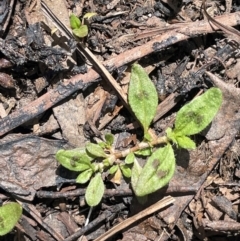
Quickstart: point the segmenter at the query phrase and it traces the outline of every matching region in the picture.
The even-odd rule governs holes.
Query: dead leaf
[[[33,200],[36,191],[42,187],[55,186],[57,177],[56,171],[58,164],[55,158],[55,153],[61,148],[67,147],[65,142],[63,141],[50,140],[30,135],[9,135],[1,140],[0,141],[0,172],[1,176],[0,183],[1,188],[10,193],[17,195],[26,200]]]

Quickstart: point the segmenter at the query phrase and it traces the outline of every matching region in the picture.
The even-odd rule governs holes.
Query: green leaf
[[[144,141],[147,142],[151,142],[152,141],[152,137],[147,131],[144,135]]]
[[[14,227],[20,218],[22,214],[22,206],[17,203],[12,202],[5,204],[1,207],[0,208],[0,236],[2,236],[10,232]]]
[[[159,149],[152,153],[152,155],[150,156],[142,170],[140,175],[135,186],[133,186],[134,191],[137,196],[144,196],[154,192],[158,190],[164,186],[169,182],[173,175],[175,170],[175,158],[173,150],[171,145],[169,144],[168,144],[164,147]]]
[[[108,159],[104,159],[102,162],[104,166],[105,167],[109,167],[111,165],[109,159],[107,158]]]
[[[81,25],[79,28],[75,29],[73,29],[73,34],[78,37],[81,38],[83,38],[87,36],[88,34],[88,29],[87,25]]]
[[[131,176],[131,170],[129,166],[127,165],[120,165],[120,170],[121,168],[122,173],[126,178],[130,178]]]
[[[76,29],[80,28],[81,24],[81,22],[79,18],[73,14],[71,14],[70,17],[70,25],[72,29]]]
[[[86,154],[85,148],[76,148],[78,149],[68,150],[59,150],[56,154],[56,158],[58,162],[60,162],[61,165],[70,170],[75,171],[82,171],[86,170],[90,168],[93,168],[91,163],[92,159],[93,158]]]
[[[105,135],[105,139],[108,146],[112,146],[112,145],[114,141],[114,136],[112,134],[108,133]]]
[[[92,143],[88,143],[86,146],[86,148],[87,152],[88,152],[95,157],[101,157],[106,158],[107,156],[103,149],[97,144]]]
[[[169,126],[166,130],[167,138],[169,139],[177,145],[178,144],[176,138],[176,136],[172,129],[173,128],[169,128]]]
[[[146,135],[150,124],[152,121],[155,115],[158,103],[158,98],[156,89],[154,85],[143,68],[139,65],[138,64],[134,64],[132,68],[131,75],[130,84],[129,82],[128,98],[130,106],[136,117],[138,119],[142,126],[144,130],[144,135]]]
[[[195,142],[188,137],[186,136],[177,136],[171,128],[167,128],[166,132],[167,134],[168,139],[172,140],[175,144],[182,148],[189,149],[195,149],[196,147],[196,146]]]
[[[134,164],[132,170],[131,180],[131,184],[134,191],[135,190],[137,185],[138,179],[141,173],[142,169],[142,168],[138,162],[136,158],[135,157]]]
[[[182,148],[189,149],[195,149],[196,147],[196,146],[195,142],[188,137],[186,136],[179,136],[175,139],[177,140],[177,144]]]
[[[135,155],[146,156],[150,156],[152,153],[152,148],[151,147],[147,147],[147,148],[139,150],[133,153],[137,154]]]
[[[91,180],[86,190],[85,197],[87,204],[92,207],[93,206],[95,206],[99,204],[103,196],[104,192],[104,184],[100,173],[97,173]]]
[[[76,183],[84,184],[85,183],[89,181],[93,173],[93,170],[92,169],[88,169],[86,170],[80,174],[78,176],[76,179]]]
[[[213,87],[205,92],[204,94],[196,98],[189,103],[182,107],[177,114],[176,119],[174,132],[176,136],[187,136],[199,133],[210,124],[214,117],[217,113],[221,105],[222,101],[222,94],[220,89]]]
[[[107,147],[108,145],[104,142],[99,142],[98,145],[103,149]]]
[[[118,169],[119,168],[118,165],[113,165],[109,170],[109,174],[111,174],[111,175],[115,173]]]
[[[134,153],[130,152],[126,157],[125,159],[125,163],[128,164],[132,164],[134,161],[135,157]]]
[[[86,13],[83,17],[83,19],[89,19],[94,16],[98,14],[94,12],[88,12],[90,13]]]

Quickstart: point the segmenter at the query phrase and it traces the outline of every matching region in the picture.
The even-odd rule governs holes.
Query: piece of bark
[[[50,140],[30,135],[9,135],[1,140],[0,141],[0,172],[1,174],[0,187],[11,194],[19,196],[23,199],[28,200],[33,200],[36,191],[42,187],[44,187],[56,185],[57,174],[56,173],[56,169],[59,165],[55,158],[55,155],[58,150],[67,146],[65,141]]]
[[[85,141],[85,138],[83,132],[83,126],[85,122],[85,113],[84,100],[81,94],[80,94],[75,98],[71,99],[53,108],[54,115],[58,122],[62,130],[62,134],[64,139],[68,141],[71,145],[78,147],[84,145]]]

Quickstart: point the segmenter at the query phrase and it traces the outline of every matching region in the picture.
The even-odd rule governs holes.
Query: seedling
[[[77,37],[79,38],[83,38],[87,36],[88,34],[88,27],[85,23],[84,25],[84,21],[86,21],[86,19],[90,19],[93,16],[97,14],[95,13],[88,13],[83,16],[82,23],[81,21],[78,17],[73,14],[70,15],[70,25],[72,29],[73,34]]]
[[[10,232],[14,227],[20,218],[22,214],[22,206],[17,203],[12,202],[6,204],[1,207],[0,208],[0,236],[2,236]]]
[[[222,94],[220,89],[213,87],[181,108],[177,114],[174,129],[168,128],[166,131],[166,136],[156,137],[149,132],[149,127],[156,113],[158,103],[157,92],[153,84],[148,76],[140,65],[134,64],[132,68],[131,76],[128,93],[128,98],[129,104],[136,117],[142,126],[144,133],[142,142],[131,148],[120,152],[113,148],[114,136],[106,133],[104,142],[96,143],[89,143],[84,147],[71,150],[59,150],[56,155],[56,159],[65,167],[73,171],[80,172],[76,180],[77,183],[83,184],[89,182],[85,195],[86,203],[92,207],[99,204],[104,194],[104,185],[102,177],[102,173],[113,175],[115,182],[119,182],[122,175],[130,179],[133,190],[137,197],[144,197],[158,190],[167,184],[171,179],[174,174],[175,168],[175,160],[174,151],[172,147],[173,144],[180,148],[193,149],[197,146],[194,141],[188,137],[198,133],[208,126],[220,108],[222,101]],[[138,162],[138,155],[148,158],[143,168]]]

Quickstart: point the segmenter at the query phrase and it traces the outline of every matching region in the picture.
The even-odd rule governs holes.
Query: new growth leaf
[[[92,17],[96,15],[96,13],[93,13],[89,12],[91,13],[87,13],[83,16],[82,23],[81,21],[78,17],[73,14],[70,15],[70,25],[72,29],[73,34],[77,37],[79,38],[83,38],[87,36],[88,34],[88,27],[85,23],[84,25],[85,20],[84,22],[85,19],[88,20]]]

